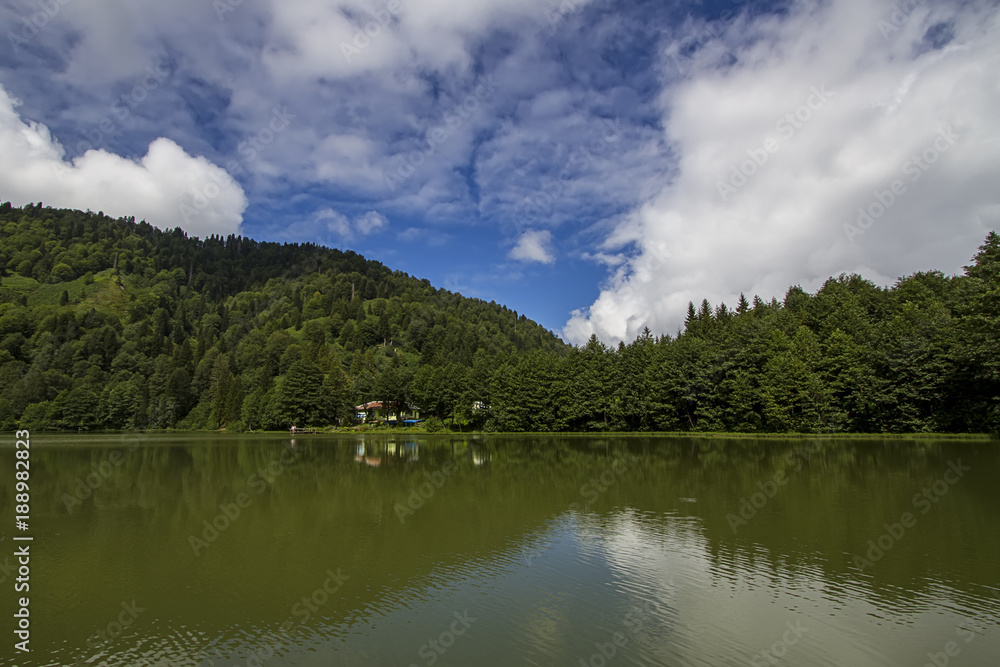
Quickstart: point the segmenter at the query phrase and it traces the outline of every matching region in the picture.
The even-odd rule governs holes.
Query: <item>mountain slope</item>
[[[101,213],[0,204],[0,378],[0,427],[9,428],[17,421],[52,428],[213,427],[224,425],[279,428],[291,423],[325,424],[348,415],[354,403],[366,400],[439,400],[440,384],[519,351],[542,350],[560,355],[568,347],[550,332],[506,307],[446,291],[353,253],[307,244],[276,244],[239,237],[188,238],[181,230],[163,231],[133,219],[111,219]]]
[[[1000,236],[991,231],[962,276],[922,271],[882,288],[854,274],[830,278],[814,295],[792,286],[781,301],[742,298],[734,307],[690,304],[684,330],[673,337],[644,334],[611,350],[594,338],[585,346],[570,349],[551,333],[502,306],[453,294],[352,253],[305,245],[262,243],[238,237],[199,239],[97,214],[2,204],[0,220],[0,428],[191,428],[270,429],[327,424],[350,418],[353,406],[370,401],[418,405],[423,414],[486,430],[521,431],[962,432],[1000,432]]]

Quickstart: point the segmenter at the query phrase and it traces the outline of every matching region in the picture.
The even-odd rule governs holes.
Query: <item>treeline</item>
[[[261,243],[239,237],[199,239],[97,214],[0,204],[0,426],[72,429],[193,428],[268,429],[347,422],[357,404],[373,401],[418,406],[433,425],[503,431],[993,432],[1000,430],[1000,239],[992,231],[961,277],[918,272],[885,289],[852,274],[829,279],[814,296],[792,287],[782,301],[741,298],[735,307],[690,304],[683,332],[655,337],[647,331],[633,342],[608,349],[595,338],[577,349],[565,345],[548,331],[505,307],[452,294],[355,254],[308,245]]]
[[[399,401],[408,396],[420,368],[468,369],[484,358],[505,358],[530,349],[563,353],[566,347],[554,334],[508,308],[446,291],[356,254],[307,244],[262,243],[238,236],[189,238],[179,229],[165,232],[131,218],[114,220],[100,213],[45,208],[41,203],[20,208],[2,203],[0,215],[0,429],[17,425],[70,430],[228,427],[235,430],[330,424],[353,417],[353,405],[375,400]]]
[[[489,426],[499,430],[813,432],[997,432],[1000,428],[1000,237],[992,231],[962,276],[948,277],[939,272],[916,273],[885,290],[853,274],[829,279],[814,296],[794,286],[781,302],[741,298],[735,307],[690,304],[682,334],[655,338],[647,331],[630,344],[609,350],[596,339],[562,357],[544,352],[525,353],[503,363],[488,383]]]

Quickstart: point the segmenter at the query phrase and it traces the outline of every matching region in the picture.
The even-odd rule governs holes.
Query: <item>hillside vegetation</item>
[[[442,415],[456,410],[461,391],[455,389],[473,370],[485,375],[496,360],[534,349],[560,355],[567,347],[552,333],[508,308],[446,291],[353,253],[306,244],[262,243],[237,236],[190,239],[179,229],[166,233],[144,222],[39,206],[16,208],[5,202],[0,209],[0,427],[10,429],[15,424],[64,429],[185,428],[285,428],[290,424],[328,424],[353,415],[353,405],[373,400],[404,401],[435,407]]]
[[[884,289],[854,274],[830,278],[815,295],[792,286],[782,301],[741,298],[734,307],[690,304],[683,332],[655,337],[647,331],[633,342],[610,349],[594,338],[579,348],[568,347],[550,332],[505,307],[451,293],[352,253],[310,245],[263,243],[235,236],[202,240],[99,214],[2,204],[0,214],[0,426],[70,429],[190,428],[273,429],[348,421],[356,404],[376,400],[398,405],[409,403],[453,427],[508,431],[988,432],[1000,431],[1000,237],[991,231],[962,276],[947,276],[937,271],[916,273]]]

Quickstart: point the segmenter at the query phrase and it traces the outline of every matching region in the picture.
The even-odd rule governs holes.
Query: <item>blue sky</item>
[[[0,9],[0,150],[0,199],[101,210],[200,235],[237,233],[263,240],[315,242],[352,250],[461,294],[504,303],[578,344],[595,332],[608,343],[632,339],[646,325],[658,334],[677,331],[689,300],[734,303],[740,292],[780,297],[791,283],[815,290],[828,275],[855,271],[883,285],[919,269],[959,271],[1000,218],[999,20],[995,2],[812,0],[773,3],[564,0],[300,0],[180,0],[170,3],[111,0],[2,0]]]

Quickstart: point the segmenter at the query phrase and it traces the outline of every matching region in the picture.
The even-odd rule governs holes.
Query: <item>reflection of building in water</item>
[[[404,442],[403,448],[405,457],[407,461],[419,461],[419,446],[417,442],[413,441]]]
[[[489,450],[473,445],[470,448],[473,464],[477,466],[481,466],[492,460],[492,454]]]
[[[357,444],[357,449],[355,457],[355,461],[359,462],[363,462],[371,466],[379,466],[382,462],[382,458],[378,454],[377,448],[373,446],[369,448],[364,442]]]
[[[395,462],[414,462],[419,460],[419,444],[414,441],[406,441],[400,444],[394,439],[379,439],[370,441],[363,440],[357,444],[354,460],[374,467]]]

